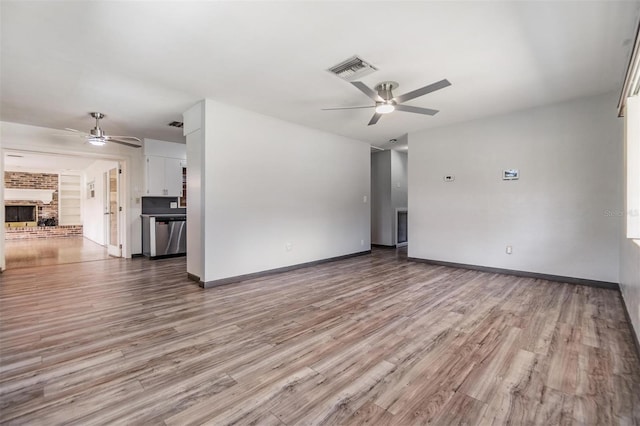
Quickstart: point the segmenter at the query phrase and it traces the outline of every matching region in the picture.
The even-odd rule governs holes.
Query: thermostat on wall
[[[453,182],[455,180],[455,176],[453,175],[445,175],[443,178],[444,181],[447,182]]]
[[[505,169],[504,171],[503,169],[502,179],[505,180],[518,180],[519,178],[519,170],[515,169]]]

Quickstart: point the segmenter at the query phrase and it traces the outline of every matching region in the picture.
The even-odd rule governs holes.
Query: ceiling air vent
[[[168,124],[168,125],[172,127],[181,128],[183,128],[184,123],[182,122],[177,121],[173,121]]]
[[[356,55],[328,69],[328,71],[345,80],[353,80],[369,74],[377,70],[378,69]]]

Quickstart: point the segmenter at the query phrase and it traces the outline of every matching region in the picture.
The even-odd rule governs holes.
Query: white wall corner
[[[203,202],[205,184],[204,175],[204,137],[205,133],[203,116],[206,102],[200,101],[183,113],[183,133],[186,137],[187,181],[187,187],[188,201],[186,210],[187,214],[187,273],[202,279],[204,278],[204,238],[205,230]]]

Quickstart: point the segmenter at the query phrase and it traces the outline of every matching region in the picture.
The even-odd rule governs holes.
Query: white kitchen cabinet
[[[181,163],[183,160],[175,158],[170,158],[150,155],[146,157],[146,195],[153,196],[171,196],[180,197],[182,192],[182,167]]]
[[[169,193],[166,195],[177,196],[182,196],[182,170],[181,159],[171,158],[165,158],[165,187]]]

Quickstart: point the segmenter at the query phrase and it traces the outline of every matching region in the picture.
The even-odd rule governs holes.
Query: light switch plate
[[[170,208],[176,208],[178,207],[178,203],[176,202],[170,202]]]

